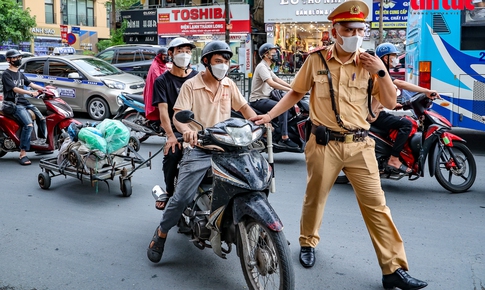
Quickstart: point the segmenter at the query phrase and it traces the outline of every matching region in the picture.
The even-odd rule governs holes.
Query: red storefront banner
[[[203,6],[203,7],[169,8],[158,9],[158,35],[175,35],[182,36],[200,34],[224,34],[226,29],[225,20],[225,10],[220,6]],[[245,4],[232,4],[230,10],[230,23],[232,26],[230,30],[231,33],[250,33],[251,29],[250,24],[249,9],[249,5]]]
[[[68,26],[66,25],[60,25],[60,29],[61,37],[62,40],[66,40],[67,42],[68,38]]]

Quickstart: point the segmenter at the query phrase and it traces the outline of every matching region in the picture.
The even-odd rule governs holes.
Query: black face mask
[[[269,55],[269,59],[273,62],[277,62],[278,61],[278,57],[275,53],[275,55]]]
[[[18,59],[14,61],[9,62],[13,65],[13,66],[18,67],[21,65],[21,59]]]

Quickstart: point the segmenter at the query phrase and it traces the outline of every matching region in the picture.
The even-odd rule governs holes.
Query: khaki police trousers
[[[394,273],[398,268],[409,269],[402,239],[392,219],[390,210],[386,205],[385,197],[381,185],[374,149],[375,144],[374,140],[368,137],[362,142],[342,143],[344,142],[331,141],[325,146],[316,144],[314,135],[312,134],[306,146],[305,152],[307,167],[307,186],[303,204],[300,226],[300,236],[299,241],[301,246],[316,247],[320,239],[318,232],[322,222],[324,210],[328,195],[339,173],[343,170],[353,187],[356,195],[357,201],[377,255],[378,261],[384,275]]]

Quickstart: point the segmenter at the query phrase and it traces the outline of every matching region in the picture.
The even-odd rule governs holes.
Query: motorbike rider
[[[400,153],[404,147],[405,144],[412,129],[412,122],[403,116],[397,116],[382,110],[384,108],[374,97],[372,106],[375,117],[369,116],[367,120],[372,126],[382,130],[389,131],[393,129],[397,130],[397,135],[395,138],[390,157],[388,161],[387,169],[394,172],[408,174],[412,172],[412,169],[403,164],[399,159]],[[381,43],[376,49],[376,54],[384,63],[388,71],[392,68],[396,67],[399,63],[397,56],[398,52],[397,48],[391,43]],[[395,79],[391,77],[393,82],[398,89],[421,93],[425,93],[428,97],[433,99],[439,97],[439,94],[435,91],[420,87],[402,80]],[[399,109],[403,106],[399,105],[395,109]]]
[[[35,115],[35,119],[38,127],[38,131],[37,133],[39,138],[35,143],[40,146],[47,146],[46,142],[47,131],[45,118],[37,108],[29,102],[29,100],[23,95],[28,95],[31,97],[36,97],[39,95],[38,91],[44,88],[29,81],[29,80],[19,69],[22,57],[20,51],[13,49],[6,51],[6,58],[9,66],[2,75],[2,80],[4,100],[16,103],[16,110],[12,115],[19,120],[22,127],[20,139],[20,150],[19,163],[22,165],[30,165],[31,163],[25,152],[30,150],[31,134],[34,127],[33,126],[32,118],[28,110],[32,111]],[[36,91],[25,90],[24,85],[35,90]]]
[[[250,105],[254,108],[264,113],[266,113],[272,109],[277,103],[277,101],[270,98],[271,91],[275,89],[286,91],[289,91],[291,88],[289,84],[278,77],[274,74],[269,65],[278,61],[277,51],[278,47],[270,43],[264,43],[259,49],[259,54],[262,59],[255,69],[252,80],[252,89],[250,95]],[[290,148],[294,149],[300,147],[288,137],[288,110],[278,117],[279,125],[281,129],[281,139],[277,144],[282,147]]]
[[[174,39],[169,43],[168,52],[169,57],[173,60],[172,68],[161,75],[154,81],[153,90],[152,105],[158,108],[161,125],[166,134],[166,142],[164,150],[163,166],[163,170],[166,187],[166,194],[163,194],[156,203],[156,208],[162,211],[165,207],[168,199],[173,195],[175,179],[178,174],[178,164],[182,156],[181,144],[177,142],[177,138],[183,136],[176,129],[171,121],[173,117],[174,113],[173,107],[177,99],[180,89],[184,82],[198,74],[198,72],[190,68],[190,62],[195,45],[185,38],[180,37]]]
[[[153,89],[153,85],[157,77],[159,76],[169,69],[167,65],[169,61],[168,50],[166,47],[162,47],[157,53],[157,55],[150,66],[145,82],[145,86],[143,92],[144,101],[145,107],[145,115],[147,120],[154,121],[160,121],[160,115],[158,107],[152,105]]]
[[[221,41],[211,41],[202,49],[201,62],[207,70],[200,73],[183,84],[174,107],[175,114],[182,110],[193,110],[196,120],[206,128],[216,124],[231,117],[231,109],[238,111],[246,118],[254,117],[256,114],[247,103],[236,85],[231,79],[226,77],[230,62],[233,53],[229,45]],[[147,258],[155,264],[161,260],[168,231],[176,225],[183,211],[196,194],[197,188],[211,164],[211,152],[197,145],[198,132],[201,128],[194,123],[182,124],[174,118],[173,121],[178,131],[183,133],[183,140],[191,145],[184,149],[184,154],[179,166],[179,172],[177,184],[173,197],[169,200],[159,225],[156,230],[147,250]]]

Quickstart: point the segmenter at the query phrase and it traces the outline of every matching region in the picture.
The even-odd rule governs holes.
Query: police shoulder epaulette
[[[327,46],[319,46],[321,47],[317,47],[310,51],[310,53],[318,52],[319,51],[326,50],[327,48]]]

